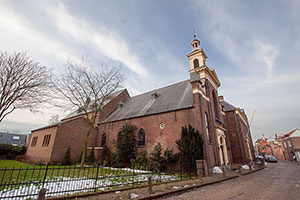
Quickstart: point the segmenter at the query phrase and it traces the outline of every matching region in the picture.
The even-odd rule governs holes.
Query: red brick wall
[[[135,125],[138,129],[135,133],[137,135],[139,128],[143,128],[146,134],[146,138],[145,149],[149,154],[157,143],[161,143],[163,150],[168,148],[177,151],[175,147],[175,141],[180,138],[182,126],[190,124],[194,126],[193,114],[194,112],[192,108],[183,110],[165,113],[135,118],[128,120],[124,120],[102,124],[101,123],[98,129],[99,131],[99,135],[101,135],[105,132],[107,135],[107,146],[111,151],[115,151],[115,147],[112,141],[117,139],[117,135],[120,130],[125,123]],[[165,129],[159,129],[159,124],[163,122],[165,125]],[[99,138],[99,144],[101,141]]]
[[[299,151],[300,147],[300,137],[291,137],[291,139],[293,147],[294,150],[298,149]]]
[[[242,155],[241,152],[241,148],[238,135],[238,131],[237,126],[235,112],[233,111],[227,111],[226,114],[225,118],[226,118],[227,129],[228,137],[229,135],[231,153],[232,155],[232,159],[234,163],[243,163]]]
[[[26,154],[27,157],[32,160],[38,162],[49,162],[53,148],[55,138],[57,130],[57,126],[52,126],[54,127],[51,127],[35,131],[32,132],[31,140],[30,141]],[[51,134],[51,137],[49,143],[48,147],[42,146],[45,134],[46,136],[47,134]],[[37,145],[33,147],[31,146],[32,140],[34,137],[38,137],[38,139],[36,144]]]
[[[55,138],[55,142],[52,154],[50,161],[53,162],[61,162],[63,159],[66,152],[69,146],[71,149],[71,160],[76,163],[79,159],[82,149],[84,142],[84,138],[88,130],[89,126],[88,122],[85,118],[81,117],[73,120],[67,121],[65,121],[62,125],[58,127],[58,130]],[[96,142],[92,139],[95,138],[95,134],[97,133],[95,127],[92,133],[91,133],[89,137],[88,144],[94,143]]]

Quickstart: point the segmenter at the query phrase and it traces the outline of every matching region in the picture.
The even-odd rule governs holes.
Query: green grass
[[[132,172],[121,170],[113,170],[109,168],[105,168],[99,167],[98,169],[95,167],[89,167],[81,168],[77,166],[71,165],[67,166],[53,165],[49,165],[47,171],[47,175],[46,170],[47,166],[43,165],[38,166],[20,162],[12,160],[0,160],[0,190],[5,188],[2,186],[5,184],[16,184],[16,188],[20,184],[29,184],[33,182],[42,182],[45,177],[45,173],[48,180],[53,178],[53,180],[64,177],[79,178],[85,177],[86,178],[95,178],[97,174],[100,176],[105,177],[131,175]]]
[[[0,160],[0,169],[8,167],[6,168],[11,168],[15,167],[13,168],[29,167],[34,167],[34,165],[32,165],[25,163],[20,162],[13,160]]]

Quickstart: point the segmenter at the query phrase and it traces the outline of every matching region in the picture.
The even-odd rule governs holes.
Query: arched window
[[[138,146],[145,146],[145,133],[144,129],[140,129],[138,133]]]
[[[106,144],[106,133],[103,133],[102,137],[101,146],[102,147],[104,147]]]
[[[211,143],[211,139],[209,131],[209,123],[207,114],[205,111],[205,117],[204,115],[205,119],[205,124],[206,130],[207,140],[210,144]]]
[[[199,67],[199,63],[198,59],[194,59],[193,61],[194,67],[195,68]]]
[[[212,94],[213,98],[213,105],[214,103],[213,107],[214,105],[215,117],[218,119],[220,119],[219,110],[219,106],[218,101],[216,97],[214,90]]]

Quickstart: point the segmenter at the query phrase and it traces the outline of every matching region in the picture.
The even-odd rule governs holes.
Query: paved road
[[[230,199],[239,200],[285,200],[300,200],[300,163],[278,162],[280,163],[268,163],[268,166],[264,170],[254,173],[235,179],[214,185],[206,186],[180,195],[166,198],[172,200],[184,200],[182,199],[191,200],[232,200]]]

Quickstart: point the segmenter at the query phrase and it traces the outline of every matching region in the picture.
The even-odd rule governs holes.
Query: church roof
[[[193,98],[192,87],[189,79],[184,81],[180,82],[158,89],[142,94],[129,98],[120,104],[117,109],[108,116],[102,123],[121,120],[150,115],[160,113],[177,110],[193,107]]]
[[[224,108],[226,113],[227,110],[228,111],[234,111],[236,107],[229,103],[223,100],[224,101],[220,101],[221,104]]]

